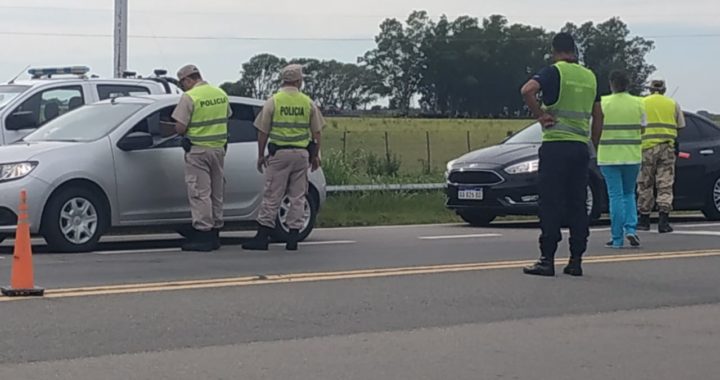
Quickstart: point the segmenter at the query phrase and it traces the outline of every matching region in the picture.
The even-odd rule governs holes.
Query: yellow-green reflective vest
[[[227,125],[228,119],[229,99],[226,93],[222,89],[206,84],[202,84],[195,87],[186,93],[193,100],[193,112],[186,136],[190,139],[193,145],[212,148],[219,148],[223,147],[227,144],[228,130]]]
[[[602,107],[604,115],[604,124],[597,157],[598,165],[633,165],[642,163],[642,122],[644,111],[644,105],[642,99],[625,92],[602,97]]]
[[[645,109],[647,116],[647,126],[642,138],[643,140],[642,149],[648,149],[663,143],[671,143],[675,141],[677,135],[676,102],[670,98],[660,94],[654,94],[644,98]]]
[[[576,63],[559,62],[554,65],[558,70],[560,75],[560,88],[558,100],[555,104],[545,106],[546,111],[555,116],[557,121],[555,125],[543,130],[543,141],[575,141],[588,143],[590,134],[590,120],[597,93],[597,81],[593,72]]]
[[[287,147],[307,148],[311,141],[310,125],[311,121],[312,100],[300,91],[295,92],[281,91],[273,96],[274,106],[274,110],[272,122],[272,127],[269,136],[269,142],[278,146]]]

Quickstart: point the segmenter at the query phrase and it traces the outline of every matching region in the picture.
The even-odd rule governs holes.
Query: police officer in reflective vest
[[[572,36],[566,33],[558,33],[552,41],[555,64],[544,69],[525,84],[521,91],[526,103],[543,127],[543,141],[539,151],[539,214],[541,230],[540,241],[541,257],[534,265],[524,268],[524,273],[531,275],[555,276],[554,259],[558,244],[562,240],[561,227],[565,220],[570,228],[570,260],[563,272],[575,276],[582,276],[581,258],[586,250],[589,233],[589,219],[586,206],[590,153],[589,143],[591,136],[590,120],[592,116],[592,137],[595,144],[599,141],[603,119],[595,74],[578,63],[576,46]],[[537,96],[542,91],[542,107]]]
[[[211,85],[204,81],[197,67],[193,65],[187,65],[178,70],[178,78],[184,93],[172,116],[176,122],[176,132],[183,137],[183,147],[185,151],[185,177],[192,217],[192,230],[186,234],[188,241],[182,246],[182,250],[208,252],[220,248],[219,232],[223,225],[224,163],[228,132],[227,124],[230,113],[230,104],[227,94],[221,89]]]
[[[604,177],[609,195],[612,239],[605,247],[618,249],[624,247],[624,240],[627,239],[631,246],[636,247],[640,246],[640,240],[637,234],[637,226],[636,185],[642,159],[642,131],[646,123],[645,118],[645,108],[641,98],[633,96],[627,92],[630,82],[628,75],[621,71],[613,71],[610,76],[610,86],[613,94],[602,98],[602,109],[604,116],[604,123],[598,151],[598,163]]]
[[[257,221],[259,225],[257,235],[242,247],[248,250],[267,250],[270,237],[275,227],[279,209],[286,195],[289,200],[289,209],[286,216],[286,223],[289,230],[286,249],[292,251],[297,250],[301,231],[307,221],[305,217],[306,196],[308,191],[308,168],[314,171],[320,167],[319,153],[321,132],[324,125],[324,120],[319,110],[311,99],[300,91],[303,83],[302,65],[289,65],[281,71],[282,86],[278,93],[266,102],[261,113],[254,123],[259,132],[258,141],[259,145],[258,170],[266,176],[265,192]],[[266,144],[269,155],[266,157]]]
[[[652,80],[650,88],[651,94],[644,99],[648,125],[643,135],[643,160],[640,177],[638,181],[638,205],[640,216],[638,230],[650,231],[650,214],[656,204],[660,215],[658,229],[659,233],[668,233],[674,231],[669,223],[669,214],[672,210],[676,157],[678,147],[676,141],[678,129],[685,127],[685,120],[681,109],[677,102],[664,95],[666,91],[666,85],[664,80]]]

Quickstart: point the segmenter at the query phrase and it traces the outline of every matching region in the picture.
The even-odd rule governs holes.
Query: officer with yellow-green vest
[[[178,79],[184,93],[172,115],[176,123],[176,132],[183,137],[183,147],[185,151],[185,177],[192,217],[192,229],[186,233],[187,241],[182,245],[182,250],[209,252],[220,248],[219,233],[223,226],[224,162],[227,144],[228,130],[227,123],[231,112],[230,103],[227,95],[223,90],[204,81],[197,67],[193,65],[187,65],[178,70]]]
[[[637,234],[637,213],[635,189],[642,159],[642,132],[646,124],[645,109],[642,99],[634,96],[629,93],[630,80],[627,74],[621,71],[613,71],[610,75],[610,87],[613,94],[602,98],[602,109],[604,116],[604,123],[598,150],[597,160],[605,180],[609,196],[612,240],[605,247],[619,249],[623,247],[626,238],[633,248],[640,246],[640,240]]]
[[[563,273],[573,276],[583,276],[581,263],[582,257],[586,250],[589,233],[589,219],[586,205],[591,149],[590,140],[597,144],[600,137],[603,119],[595,74],[579,64],[574,39],[568,33],[559,33],[554,37],[552,45],[555,64],[542,70],[525,84],[521,91],[526,103],[543,128],[543,141],[539,151],[538,173],[539,177],[539,214],[541,231],[540,240],[541,257],[535,264],[523,269],[526,275],[555,276],[554,260],[558,244],[562,239],[561,226],[566,223],[570,229],[570,260]],[[542,105],[537,99],[542,92]]]
[[[678,147],[676,141],[678,130],[685,127],[685,120],[681,109],[678,103],[669,97],[665,96],[666,88],[665,80],[651,80],[650,90],[651,94],[644,98],[645,109],[647,114],[647,127],[643,135],[642,153],[643,157],[641,171],[638,183],[638,207],[640,215],[638,230],[650,231],[650,214],[656,205],[659,212],[658,232],[663,233],[673,232],[669,222],[669,215],[673,207],[676,155]]]
[[[292,64],[284,68],[280,74],[282,85],[279,91],[266,102],[255,123],[258,133],[258,156],[257,169],[266,176],[264,196],[257,220],[258,230],[255,237],[242,246],[246,250],[267,250],[270,238],[275,228],[279,210],[284,198],[288,197],[289,203],[285,223],[289,231],[285,248],[290,251],[297,250],[301,232],[307,221],[305,213],[306,199],[308,192],[308,168],[315,172],[320,166],[320,159],[319,155],[321,132],[325,122],[320,111],[311,98],[300,91],[303,84],[303,73],[301,65]]]

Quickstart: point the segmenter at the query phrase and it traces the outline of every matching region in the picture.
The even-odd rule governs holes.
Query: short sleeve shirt
[[[275,109],[275,104],[272,97],[265,102],[265,103],[260,114],[257,117],[254,124],[257,129],[268,135],[272,127],[272,122]],[[323,116],[317,105],[313,102],[311,105],[311,111],[310,130],[314,133],[320,133],[325,125],[325,121]],[[291,92],[298,92],[299,90],[293,87],[284,87],[280,89],[280,91]]]
[[[531,78],[539,83],[542,91],[542,95],[543,103],[547,105],[555,104],[559,100],[560,86],[560,72],[556,66],[549,66],[544,68]],[[601,95],[598,87],[595,102],[601,102]]]
[[[172,117],[177,122],[186,126],[189,125],[192,118],[192,114],[194,110],[194,104],[192,98],[187,94],[183,94],[178,104],[173,112]],[[230,104],[228,106],[228,119],[232,114],[232,110]],[[202,82],[197,86],[206,84],[208,83]]]

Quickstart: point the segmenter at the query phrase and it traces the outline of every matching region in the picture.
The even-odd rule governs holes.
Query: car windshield
[[[506,140],[504,144],[540,144],[542,141],[542,129],[539,123],[535,123],[518,132]]]
[[[129,117],[145,106],[141,104],[116,104],[105,103],[85,106],[56,118],[26,137],[24,142],[57,141],[87,142],[96,140],[105,136],[113,130]]]
[[[15,98],[20,95],[24,92],[29,89],[29,86],[11,85],[0,85],[0,109],[4,108],[7,104]]]

